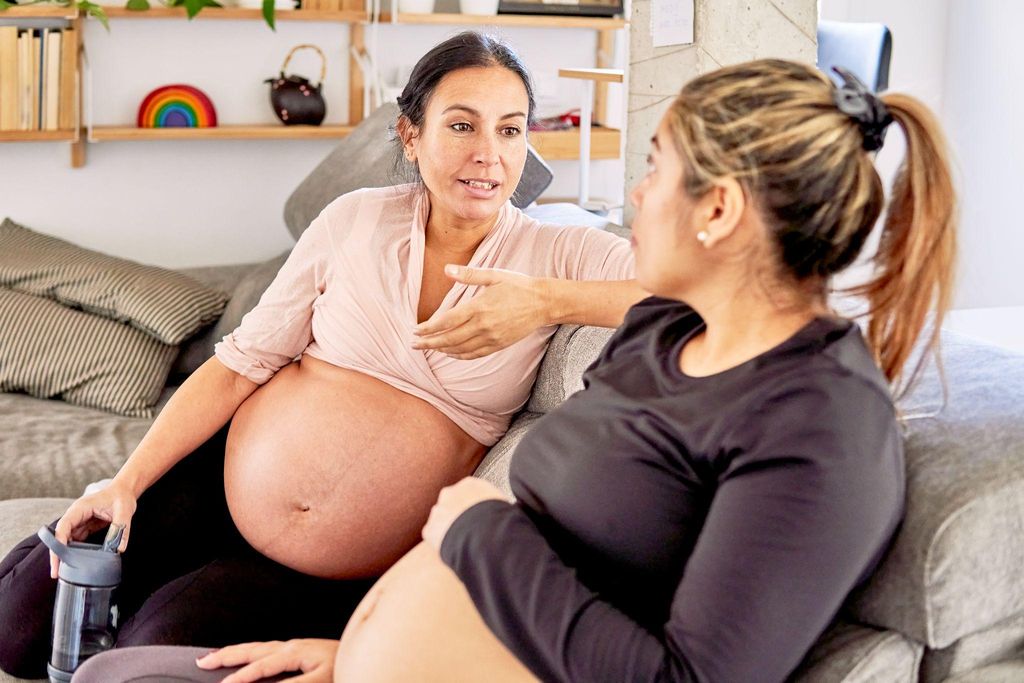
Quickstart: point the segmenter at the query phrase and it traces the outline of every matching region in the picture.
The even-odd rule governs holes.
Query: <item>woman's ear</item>
[[[711,189],[701,201],[701,212],[704,218],[702,231],[705,235],[701,241],[706,248],[711,248],[733,235],[746,208],[747,198],[742,186],[738,181],[732,178],[716,179]]]
[[[416,142],[418,135],[418,129],[406,116],[400,115],[397,122],[396,130],[402,143],[403,151],[406,160],[410,162],[415,162],[416,158]]]

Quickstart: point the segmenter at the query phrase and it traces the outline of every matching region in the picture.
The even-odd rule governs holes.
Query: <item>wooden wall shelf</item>
[[[263,125],[224,125],[210,128],[140,128],[129,126],[95,126],[89,137],[89,142],[165,140],[233,140],[256,139],[341,139],[349,133],[354,127],[341,125],[302,126]],[[573,160],[579,158],[579,132],[575,130],[561,131],[529,132],[530,143],[545,160]],[[619,157],[621,133],[617,129],[595,128],[592,134],[592,159],[614,159]],[[14,132],[13,135],[37,137],[8,138],[4,136],[0,139],[63,140],[74,140],[74,131],[43,132]],[[12,135],[8,132],[1,135]]]
[[[397,20],[399,24],[469,25],[501,26],[508,27],[574,28],[600,30],[613,30],[623,28],[628,24],[624,19],[616,18],[546,15],[503,14],[493,15],[474,15],[454,13],[411,14],[400,13]],[[390,14],[382,14],[381,22],[390,22]]]
[[[5,130],[0,132],[0,142],[74,142],[77,138],[77,131],[73,130],[41,131],[17,131]]]
[[[76,7],[64,7],[56,5],[52,5],[34,4],[36,5],[18,6],[11,7],[4,11],[0,11],[0,19],[28,19],[41,18],[52,19],[56,18],[71,19],[76,19],[78,16],[78,11]]]
[[[275,20],[290,21],[313,21],[355,23],[366,21],[367,15],[362,11],[324,10],[280,10],[275,13]],[[156,7],[145,10],[130,10],[124,7],[103,7],[109,19],[187,19],[187,13],[184,7]],[[229,7],[220,8],[214,7],[206,7],[193,18],[198,19],[243,20],[256,20],[263,21],[262,10],[256,9]]]
[[[579,160],[579,131],[574,129],[563,131],[534,131],[529,133],[529,142],[546,161],[561,160]],[[591,132],[591,160],[612,159],[618,159],[620,155],[621,131],[610,128],[594,127]]]
[[[627,26],[626,20],[617,18],[541,15],[502,14],[496,15],[473,15],[454,13],[410,14],[400,13],[396,22],[400,24],[466,25],[547,28],[572,28],[598,30],[615,30]],[[339,10],[280,10],[275,13],[275,20],[296,21],[314,21],[352,23],[366,23],[370,20],[365,11]],[[186,9],[180,7],[156,7],[146,10],[130,10],[124,7],[104,6],[104,11],[110,19],[187,19]],[[255,9],[227,7],[206,7],[197,15],[196,19],[248,20],[263,20],[261,10]],[[59,8],[46,8],[55,12],[44,16],[75,16],[75,9]],[[381,14],[381,23],[390,22],[390,14]],[[14,8],[20,11],[32,8]]]
[[[89,140],[97,142],[104,141],[180,140],[245,139],[341,139],[352,130],[352,126],[336,125],[308,126],[300,125],[293,126],[275,125],[222,125],[208,128],[149,128],[102,126],[97,126],[92,129]]]

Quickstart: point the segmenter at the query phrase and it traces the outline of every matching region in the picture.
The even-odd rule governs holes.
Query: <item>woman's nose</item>
[[[497,141],[488,136],[481,136],[473,151],[473,161],[488,166],[498,163],[499,157]]]

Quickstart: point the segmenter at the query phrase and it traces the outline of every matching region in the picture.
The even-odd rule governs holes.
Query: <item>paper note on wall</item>
[[[694,37],[693,29],[694,25],[694,0],[652,0],[651,11],[652,38],[654,47],[693,43]]]

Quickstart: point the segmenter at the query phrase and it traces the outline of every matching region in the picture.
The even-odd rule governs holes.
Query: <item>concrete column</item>
[[[625,180],[627,193],[644,174],[649,142],[664,112],[685,82],[722,66],[764,57],[786,58],[814,63],[816,53],[817,0],[695,0],[694,44],[654,48],[652,44],[651,25],[651,0],[632,0],[630,31],[630,63],[628,69],[628,105],[625,152]],[[632,220],[632,210],[627,201],[625,219],[627,224]]]

